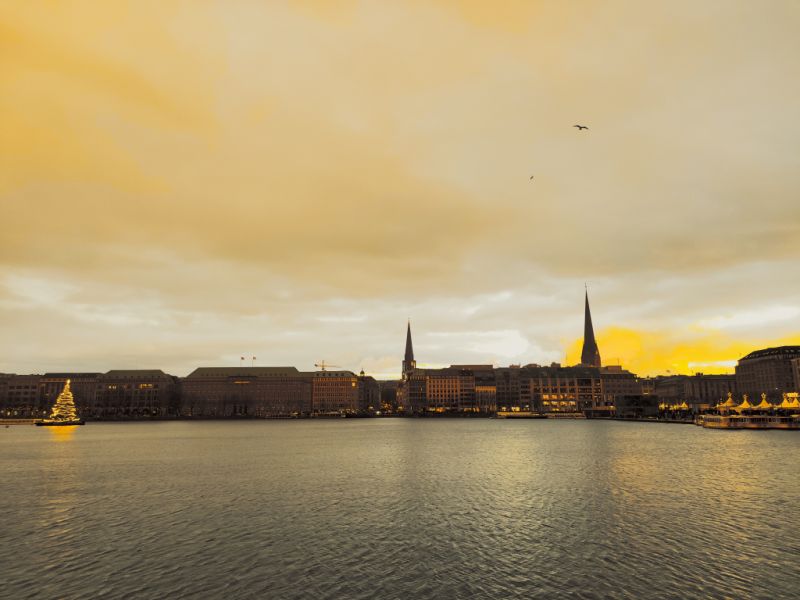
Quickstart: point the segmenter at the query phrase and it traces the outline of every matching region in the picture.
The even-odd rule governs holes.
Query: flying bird
[[[589,129],[588,126],[585,126],[577,124],[572,126],[579,129],[579,131],[584,129],[587,130]]]

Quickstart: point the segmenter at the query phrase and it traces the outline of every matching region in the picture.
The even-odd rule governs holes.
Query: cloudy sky
[[[180,376],[201,365],[238,365],[241,356],[255,356],[258,365],[292,365],[308,370],[319,360],[385,377],[399,373],[407,318],[411,318],[419,364],[577,362],[582,332],[584,282],[588,282],[601,356],[639,372],[728,372],[742,354],[766,345],[800,342],[800,3],[796,1],[534,1],[278,2],[50,1],[0,1],[0,372],[160,368]]]

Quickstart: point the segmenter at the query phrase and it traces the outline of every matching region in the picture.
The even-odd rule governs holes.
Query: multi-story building
[[[694,410],[703,410],[712,407],[726,399],[729,393],[737,394],[736,375],[708,375],[701,373],[693,375],[676,375],[656,378],[654,385],[654,394],[658,397],[659,403],[665,403],[670,405],[686,403]]]
[[[362,369],[358,377],[358,412],[361,414],[372,414],[381,410],[381,389],[380,385],[373,377],[365,375]]]
[[[442,369],[416,369],[411,380],[425,383],[414,388],[415,412],[440,413],[493,413],[496,409],[496,387],[492,365],[455,365]]]
[[[643,377],[638,379],[643,395],[647,396],[651,395],[655,395],[655,391],[657,379],[657,377]]]
[[[493,365],[455,365],[440,369],[417,369],[414,357],[411,333],[409,324],[407,330],[405,353],[402,365],[403,375],[396,388],[396,402],[397,410],[405,414],[493,414],[497,408],[497,390]]]
[[[312,390],[313,374],[303,373],[292,367],[204,367],[197,369],[181,381],[181,393],[180,412],[181,416],[202,417],[282,417],[309,416],[312,411]]]
[[[795,377],[793,361],[800,358],[800,346],[782,346],[754,351],[739,360],[736,369],[736,385],[739,393],[748,395],[752,398],[757,398],[763,393],[767,394],[768,400],[774,403],[780,403],[783,393],[798,391]]]
[[[617,367],[602,368],[591,365],[564,367],[556,363],[544,368],[535,364],[497,368],[490,365],[454,365],[441,369],[417,369],[414,358],[409,325],[406,340],[406,349],[403,362],[403,377],[398,388],[398,406],[408,414],[465,413],[515,413],[572,414],[602,411],[612,415],[614,397],[621,394],[641,393],[634,375]],[[592,335],[586,354],[591,354],[591,362],[599,362],[599,356]],[[586,331],[591,332],[591,321],[587,298]]]
[[[83,418],[93,418],[92,411],[94,406],[98,379],[101,375],[100,373],[88,373],[75,372],[71,373],[46,373],[40,379],[40,409],[49,410],[65,387],[66,381],[70,379],[70,386],[78,414]]]
[[[613,365],[599,368],[599,374],[601,385],[601,397],[595,400],[592,410],[594,416],[608,416],[616,413],[617,399],[624,397],[634,397],[642,395],[642,386],[637,376],[617,365]]]
[[[379,381],[380,391],[380,411],[387,413],[393,413],[397,411],[397,401],[399,381],[395,380],[388,380],[384,381]]]
[[[0,417],[9,416],[5,414],[6,406],[6,402],[8,387],[8,382],[12,375],[4,373],[0,373]]]
[[[794,389],[796,392],[800,392],[800,357],[792,359],[792,362],[791,360],[794,385]]]
[[[112,370],[97,377],[94,401],[87,417],[103,419],[128,419],[179,416],[179,389],[178,378],[167,374],[160,370]],[[74,380],[72,384],[74,390]]]
[[[182,380],[181,403],[181,414],[187,416],[214,417],[257,417],[264,418],[336,415],[352,415],[364,413],[379,405],[379,387],[373,377],[360,377],[349,371],[334,371],[300,372],[294,367],[210,367],[197,369]]]
[[[8,374],[2,376],[0,383],[0,415],[5,417],[38,418],[46,416],[49,409],[41,404],[39,390],[41,375],[24,375]]]
[[[522,368],[523,382],[528,381],[528,388],[523,384],[520,391],[521,401],[525,404],[529,404],[534,411],[544,413],[577,413],[590,411],[598,402],[602,391],[598,368],[581,366],[564,367],[554,362],[549,368],[532,365]]]
[[[331,371],[324,370],[313,373],[312,410],[313,415],[354,415],[359,413],[359,400],[358,377],[350,371]]]

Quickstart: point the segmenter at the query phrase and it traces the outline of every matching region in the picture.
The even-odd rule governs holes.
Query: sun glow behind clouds
[[[800,344],[800,334],[772,340],[758,339],[737,340],[722,332],[698,332],[690,329],[654,332],[642,331],[620,328],[608,328],[598,332],[597,339],[604,365],[619,364],[640,375],[647,376],[669,373],[689,374],[700,372],[711,374],[732,373],[739,358],[756,349],[771,345],[783,345]],[[580,339],[570,344],[567,356],[569,363],[579,363],[582,343]]]

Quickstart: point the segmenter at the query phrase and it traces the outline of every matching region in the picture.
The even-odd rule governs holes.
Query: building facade
[[[359,381],[357,376],[349,371],[328,371],[324,370],[313,373],[312,415],[320,416],[353,415],[359,414]]]
[[[293,367],[202,367],[195,370],[181,381],[180,416],[210,418],[233,417],[251,417],[270,418],[308,416],[312,413],[312,377],[307,373],[302,373]]]
[[[616,416],[619,398],[637,397],[643,394],[642,384],[634,374],[616,365],[606,366],[598,369],[601,385],[600,398],[596,400],[592,408],[593,416]]]
[[[693,375],[677,375],[665,377],[659,377],[654,380],[654,395],[658,397],[659,403],[664,403],[670,405],[686,403],[695,411],[711,408],[726,399],[729,392],[734,396],[737,392],[737,379],[735,375],[708,375],[701,373]]]
[[[365,375],[363,369],[358,376],[358,412],[363,415],[372,414],[381,411],[381,387],[377,380],[370,376]]]
[[[800,357],[800,346],[782,346],[773,348],[768,348],[752,352],[739,360],[736,369],[736,385],[740,394],[746,394],[752,398],[757,398],[763,393],[767,394],[767,399],[774,403],[780,403],[783,394],[798,391],[794,361]]]
[[[49,408],[44,406],[41,401],[39,388],[42,376],[35,374],[27,375],[5,374],[0,377],[0,416],[14,418],[40,418],[47,415]]]
[[[112,370],[97,377],[94,401],[86,417],[101,419],[133,419],[175,417],[180,415],[179,398],[179,379],[160,370]],[[74,390],[74,380],[72,384]]]
[[[70,379],[70,385],[77,412],[81,418],[93,418],[92,410],[95,401],[97,384],[101,373],[90,373],[82,372],[60,373],[47,372],[40,379],[40,405],[42,409],[47,410],[53,405],[65,386],[67,380]]]

